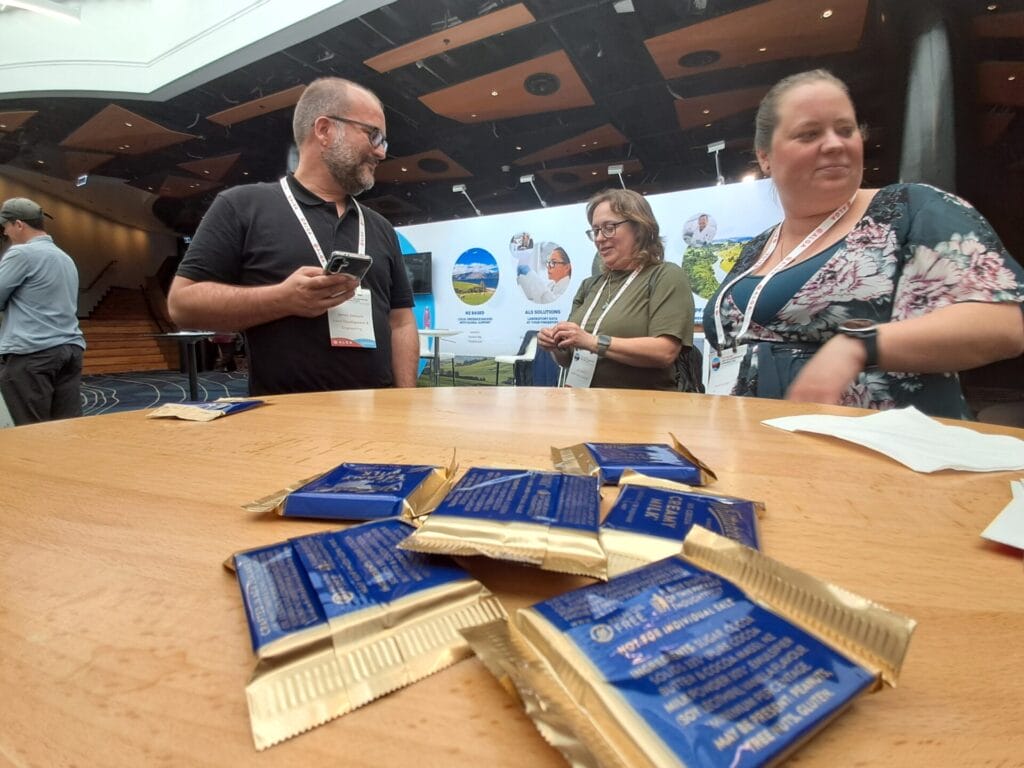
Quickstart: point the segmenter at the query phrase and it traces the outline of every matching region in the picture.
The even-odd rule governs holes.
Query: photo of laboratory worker
[[[717,225],[714,219],[707,213],[699,213],[689,218],[684,225],[682,235],[683,239],[687,246],[694,247],[700,247],[709,244],[714,240],[717,230]]]
[[[536,247],[527,264],[521,258],[517,266],[517,282],[526,297],[533,303],[546,304],[553,302],[564,294],[571,280],[572,270],[571,260],[563,248],[553,242],[541,241]]]

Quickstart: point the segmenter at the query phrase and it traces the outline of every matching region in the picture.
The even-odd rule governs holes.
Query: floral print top
[[[894,184],[878,191],[860,220],[816,272],[800,285],[771,318],[763,318],[758,306],[744,342],[768,341],[774,346],[823,344],[835,334],[838,325],[848,319],[864,318],[884,323],[916,317],[951,304],[966,302],[1024,302],[1024,269],[1009,255],[989,223],[969,203],[954,195],[924,184]],[[877,371],[862,373],[841,399],[843,405],[880,409],[913,405],[926,414],[959,418],[970,417],[956,373],[928,374]],[[757,343],[752,343],[733,394],[756,395],[758,374]],[[729,278],[751,268],[771,233],[770,229],[747,243]],[[744,316],[730,292],[722,300],[722,324],[729,338],[739,330]],[[714,347],[718,345],[713,314],[718,294],[709,300],[704,315],[705,334]],[[800,366],[793,366],[790,376],[795,376]]]

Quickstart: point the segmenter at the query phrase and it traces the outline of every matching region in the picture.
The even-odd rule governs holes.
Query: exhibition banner
[[[516,353],[524,334],[567,318],[579,284],[600,266],[595,247],[585,234],[588,227],[585,202],[571,205],[408,226],[397,228],[404,252],[431,252],[433,306],[431,321],[434,328],[460,332],[444,340],[444,350],[460,356],[490,357]],[[782,212],[770,180],[763,180],[648,196],[666,246],[666,260],[683,266],[689,276],[696,306],[696,323],[700,322],[704,306],[730,269],[745,242],[782,219]]]

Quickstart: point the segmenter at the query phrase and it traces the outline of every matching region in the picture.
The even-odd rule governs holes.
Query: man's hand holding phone
[[[369,255],[340,251],[333,251],[330,256],[325,267],[325,274],[331,275],[336,274],[344,274],[349,275],[361,282],[372,265],[372,259]]]

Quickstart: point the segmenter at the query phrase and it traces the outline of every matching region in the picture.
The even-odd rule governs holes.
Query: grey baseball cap
[[[52,218],[49,214],[45,214],[41,206],[32,200],[25,198],[12,198],[5,201],[0,209],[0,224],[4,224],[11,221],[18,220],[27,222],[37,220],[45,216]]]

